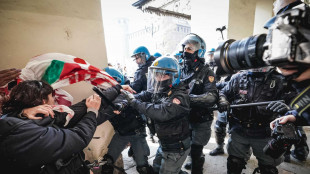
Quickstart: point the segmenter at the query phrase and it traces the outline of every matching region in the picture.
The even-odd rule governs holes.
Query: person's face
[[[297,77],[298,78],[292,79],[298,82],[303,81],[309,79],[310,79],[310,68],[307,69],[307,70]],[[281,73],[282,75],[287,76],[291,75],[299,71],[296,69],[285,69],[278,67],[278,69]]]
[[[184,52],[190,53],[193,54],[196,50],[194,45],[189,43],[190,44],[186,44],[184,47]]]
[[[138,55],[134,55],[133,57],[135,60],[135,61],[138,65],[141,64],[142,64],[142,58],[140,54],[136,54]]]
[[[52,94],[49,94],[48,97],[47,101],[45,100],[44,99],[44,104],[52,105],[56,105],[55,104],[54,98]]]
[[[164,81],[170,79],[170,75],[162,74],[156,74],[156,78],[155,76],[156,80],[157,81]]]

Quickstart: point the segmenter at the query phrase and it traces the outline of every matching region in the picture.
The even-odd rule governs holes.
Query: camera
[[[262,34],[253,36],[237,41],[231,39],[224,42],[219,45],[214,54],[214,59],[217,67],[216,70],[216,74],[220,76],[228,74],[232,74],[239,70],[258,68],[268,66],[276,66],[281,67],[289,65],[296,66],[302,65],[310,68],[310,7],[304,4],[302,4],[276,17],[274,24],[268,29],[268,34]]]
[[[289,122],[288,122],[285,124],[281,124],[280,125],[279,120],[275,122],[275,128],[272,133],[271,135],[273,139],[270,140],[263,150],[265,154],[270,156],[275,159],[279,158],[281,156],[286,152],[287,148],[288,147],[299,142],[300,140],[300,132],[297,132],[293,123]]]

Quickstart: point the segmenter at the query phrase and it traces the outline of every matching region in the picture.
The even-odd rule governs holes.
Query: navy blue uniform
[[[250,146],[258,161],[259,167],[262,173],[268,172],[272,173],[277,171],[276,166],[282,162],[282,157],[274,159],[269,156],[264,154],[262,150],[271,138],[271,131],[268,124],[278,116],[278,115],[269,110],[266,109],[266,106],[252,106],[254,107],[233,108],[231,112],[228,115],[228,119],[230,127],[229,133],[231,134],[228,144],[227,149],[229,155],[227,165],[228,173],[240,173],[244,167],[252,152],[251,153]],[[286,99],[287,103],[291,99],[289,93],[286,96],[287,90],[286,82],[283,76],[273,69],[268,72],[255,72],[247,71],[235,74],[229,82],[220,92],[220,97],[224,97],[232,104],[239,104]]]
[[[152,93],[146,91],[139,94],[135,96],[136,99],[130,105],[141,113],[154,120],[155,128],[158,137],[160,141],[160,146],[158,150],[155,158],[153,162],[153,167],[155,172],[164,173],[178,173],[181,169],[182,165],[186,158],[190,150],[190,145],[188,116],[190,111],[189,107],[190,105],[188,96],[183,88],[173,88],[169,92],[160,94],[152,95]],[[180,104],[176,104],[172,102],[174,98],[178,99],[180,102]]]

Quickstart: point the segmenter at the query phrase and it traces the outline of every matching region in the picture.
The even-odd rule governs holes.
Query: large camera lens
[[[229,40],[224,42],[219,45],[214,54],[214,58],[217,65],[216,75],[223,75],[229,73],[229,74],[234,73],[238,70],[255,68],[264,66],[265,64],[262,59],[264,50],[263,45],[266,40],[266,34],[259,35],[253,36],[237,41],[233,40]]]

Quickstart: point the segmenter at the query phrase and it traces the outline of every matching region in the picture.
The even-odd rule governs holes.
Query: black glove
[[[114,104],[116,108],[118,111],[122,112],[126,106],[126,104],[122,103],[116,103]]]
[[[228,111],[230,107],[230,104],[224,96],[220,96],[219,101],[218,111],[221,112]]]
[[[133,94],[127,91],[123,90],[121,90],[121,92],[125,97],[129,104],[133,103],[132,102],[135,98]]]
[[[281,114],[285,114],[288,111],[290,110],[289,105],[288,107],[285,103],[277,101],[272,101],[274,102],[269,103],[267,107],[265,108],[268,110],[272,110],[270,111],[274,112]]]

